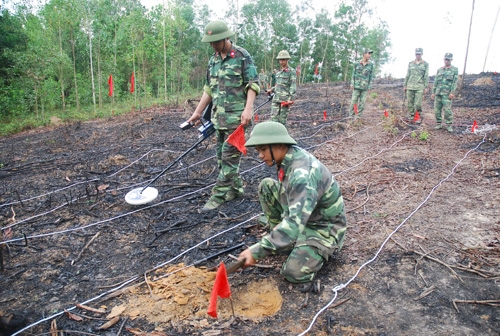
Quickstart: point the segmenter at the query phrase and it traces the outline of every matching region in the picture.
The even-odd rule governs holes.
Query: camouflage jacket
[[[458,68],[453,66],[448,68],[444,67],[439,68],[436,76],[434,82],[433,90],[433,94],[438,95],[448,95],[452,92],[454,94],[457,87],[458,77]]]
[[[264,73],[260,73],[258,77],[259,77],[260,82],[263,83],[265,82],[266,84],[268,81],[268,76]]]
[[[268,255],[292,251],[293,247],[304,246],[316,246],[325,259],[342,246],[346,229],[346,222],[344,204],[339,185],[334,179],[330,171],[316,158],[311,154],[296,146],[291,146],[279,168],[278,179],[280,183],[280,202],[284,212],[282,221],[268,234],[257,243],[250,247],[253,256],[257,261]]]
[[[260,90],[258,83],[257,71],[252,58],[246,50],[233,44],[232,44],[227,57],[223,60],[219,53],[215,53],[209,60],[207,74],[207,81],[204,87],[204,91],[211,96],[214,108],[212,115],[212,119],[215,129],[222,130],[235,130],[241,122],[241,115],[244,109],[247,98],[247,92],[250,88],[258,94]]]
[[[426,61],[422,60],[418,65],[415,61],[409,62],[407,73],[404,84],[404,88],[411,90],[421,90],[425,89],[428,85],[429,69],[429,65]]]
[[[293,101],[295,99],[296,87],[296,74],[295,69],[289,67],[285,68],[287,69],[282,69],[278,72],[276,74],[275,86],[272,88],[275,93],[273,100],[273,102]]]
[[[372,62],[368,62],[365,66],[360,62],[355,63],[354,67],[350,85],[355,89],[362,90],[366,90],[371,89],[371,83],[373,75],[374,66]]]

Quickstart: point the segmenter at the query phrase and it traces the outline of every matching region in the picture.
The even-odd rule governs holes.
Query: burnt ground
[[[205,141],[154,183],[160,196],[148,205],[134,206],[125,203],[124,195],[133,188],[145,185],[198,140],[196,130],[181,131],[177,126],[189,116],[193,107],[158,107],[124,116],[39,129],[0,139],[0,222],[3,229],[3,269],[0,273],[0,312],[16,314],[10,323],[18,327],[34,324],[20,335],[42,335],[58,328],[68,335],[291,335],[304,332],[318,312],[334,298],[333,287],[341,286],[335,301],[317,317],[309,335],[498,335],[500,328],[500,147],[500,129],[484,132],[486,125],[500,125],[500,75],[484,74],[467,77],[461,97],[454,104],[455,131],[433,130],[434,118],[429,93],[425,97],[422,125],[404,122],[402,81],[378,81],[370,94],[362,121],[346,120],[351,91],[344,84],[301,85],[289,119],[289,131],[302,147],[309,149],[329,167],[341,185],[347,211],[348,233],[344,248],[330,260],[318,274],[322,292],[303,294],[298,286],[287,283],[278,272],[284,256],[269,257],[259,266],[230,275],[231,289],[241,295],[233,298],[236,317],[230,317],[226,300],[218,320],[205,315],[213,273],[206,271],[222,262],[230,264],[233,256],[256,241],[265,231],[256,224],[260,208],[256,194],[259,180],[276,172],[261,165],[252,149],[242,160],[241,169],[246,186],[245,196],[222,206],[217,212],[198,213],[208,196],[217,173],[213,137]],[[258,291],[264,281],[282,295],[275,311],[250,314],[259,303],[238,310],[239,303]],[[151,281],[166,276],[172,269],[196,263],[176,280],[144,285],[145,276]],[[98,330],[112,309],[119,316],[108,330]],[[174,288],[170,286],[195,277],[194,272],[205,282]],[[97,313],[74,307],[78,302],[107,312]],[[154,300],[130,309],[130,304],[140,302],[139,294]],[[268,118],[268,104],[259,111],[260,122]],[[467,133],[475,119],[481,132]],[[153,304],[164,304],[155,311]],[[266,99],[260,95],[257,105]],[[391,114],[383,119],[385,109]],[[13,331],[1,330],[7,336]]]

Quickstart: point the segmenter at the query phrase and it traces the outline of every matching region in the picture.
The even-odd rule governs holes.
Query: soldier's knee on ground
[[[312,281],[317,273],[323,265],[325,260],[319,252],[318,248],[311,246],[300,246],[293,249],[282,268],[281,273],[287,280],[293,283],[300,283]]]

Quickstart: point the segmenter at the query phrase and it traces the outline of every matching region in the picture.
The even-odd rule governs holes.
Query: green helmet
[[[289,59],[291,58],[289,54],[286,50],[283,50],[279,52],[276,58],[277,60],[284,59]]]
[[[206,25],[204,29],[204,37],[202,38],[202,42],[207,42],[207,43],[219,41],[235,35],[233,31],[229,29],[225,23],[221,21],[215,21]]]
[[[250,138],[246,141],[245,146],[248,147],[270,144],[284,144],[295,145],[297,144],[295,140],[289,136],[288,132],[284,125],[278,122],[268,121],[257,124],[253,129],[250,135]]]

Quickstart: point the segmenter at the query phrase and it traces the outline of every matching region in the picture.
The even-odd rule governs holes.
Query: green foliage
[[[383,127],[384,131],[392,135],[396,135],[399,131],[398,127],[397,129],[397,124],[398,120],[396,115],[391,114],[389,117],[383,117],[383,121],[384,121]]]
[[[371,92],[370,94],[370,98],[373,99],[377,98],[378,97],[378,93],[376,92]]]
[[[423,141],[427,140],[429,136],[429,133],[425,130],[424,130],[420,132],[419,139]]]
[[[201,41],[204,26],[216,16],[207,5],[199,6],[192,0],[172,0],[148,10],[137,0],[49,0],[43,2],[37,10],[27,1],[14,2],[12,12],[4,9],[0,15],[0,134],[9,134],[23,129],[45,125],[52,114],[64,120],[107,116],[121,105],[146,106],[146,102],[162,104],[185,97],[189,94],[199,96],[206,79],[206,65],[214,49]],[[233,41],[249,51],[258,67],[269,72],[278,66],[275,55],[284,48],[291,54],[290,66],[295,68],[300,64],[302,71],[298,79],[299,83],[314,81],[337,81],[348,80],[354,63],[358,60],[362,49],[371,47],[375,52],[373,58],[377,69],[389,59],[390,38],[387,25],[382,20],[377,26],[370,28],[365,23],[374,19],[367,0],[344,1],[337,5],[333,16],[326,9],[314,10],[305,1],[293,7],[289,0],[258,0],[246,3],[237,11],[238,1],[230,0],[226,17],[234,18],[237,13],[237,20],[227,20],[230,27],[237,33]],[[114,89],[113,97],[108,96],[108,77],[113,75]],[[135,74],[135,93],[129,93],[131,73]],[[321,63],[320,77],[312,76],[317,63]]]

